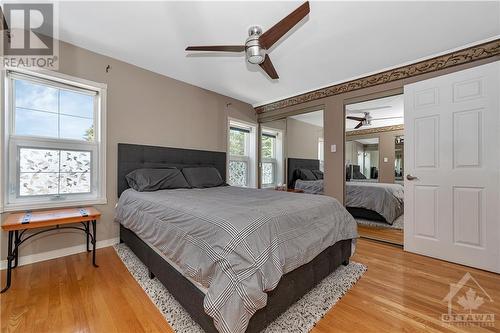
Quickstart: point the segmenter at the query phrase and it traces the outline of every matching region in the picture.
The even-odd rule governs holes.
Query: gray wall
[[[286,137],[287,145],[287,157],[290,158],[318,159],[318,139],[323,137],[323,127],[317,126],[301,121],[288,117],[287,120],[287,133]]]
[[[107,205],[96,206],[104,214],[98,225],[98,241],[118,237],[119,226],[113,221],[114,209],[117,199],[116,187],[117,151],[117,143],[133,143],[221,151],[226,151],[227,141],[227,116],[250,122],[256,122],[256,114],[250,105],[228,97],[163,76],[117,60],[65,43],[60,43],[60,72],[81,78],[108,84],[107,105],[107,160],[106,171]],[[64,235],[46,235],[41,239],[28,243],[21,248],[21,256],[64,248],[84,244],[84,235],[65,231]],[[2,261],[6,256],[6,233],[2,233],[0,253]],[[110,72],[106,74],[105,67],[111,65]]]

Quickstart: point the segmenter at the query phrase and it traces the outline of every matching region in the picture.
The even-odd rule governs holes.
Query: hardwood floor
[[[403,230],[396,229],[382,228],[374,228],[361,225],[358,224],[358,231],[359,235],[366,238],[384,241],[399,245],[404,245],[404,235]]]
[[[97,262],[100,268],[93,268],[90,255],[86,253],[74,255],[16,268],[13,272],[13,283],[8,292],[0,294],[1,312],[1,332],[107,332],[173,332],[159,311],[129,273],[112,248],[97,249]],[[5,269],[2,273],[2,283],[5,276]]]
[[[486,272],[403,252],[401,248],[360,238],[353,260],[368,265],[368,270],[358,282],[314,328],[313,332],[487,332],[500,332],[500,275]],[[20,267],[14,270],[13,285],[7,293],[1,295],[1,332],[172,332],[160,313],[128,272],[111,247],[97,250],[99,268],[93,269],[89,255],[85,253]],[[441,314],[447,312],[447,306],[442,300],[449,291],[449,283],[456,283],[466,272],[470,272],[492,298],[494,302],[485,301],[479,312],[496,314],[495,327],[470,327],[448,326],[441,322]]]

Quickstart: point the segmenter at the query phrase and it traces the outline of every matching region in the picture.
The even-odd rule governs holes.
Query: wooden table
[[[72,208],[48,210],[32,212],[30,211],[19,213],[10,214],[2,225],[2,229],[8,232],[8,241],[7,272],[6,285],[0,292],[2,293],[8,290],[11,284],[11,271],[18,266],[19,250],[20,245],[29,239],[42,233],[58,229],[75,229],[83,231],[86,235],[86,239],[87,251],[90,252],[89,241],[92,243],[92,260],[93,266],[98,267],[95,260],[96,238],[96,223],[102,214],[93,207],[81,207],[79,208]],[[73,223],[81,223],[84,227],[74,226],[62,226]],[[45,229],[28,234],[25,233],[29,230],[39,229],[40,227]],[[93,228],[91,233],[90,226]]]

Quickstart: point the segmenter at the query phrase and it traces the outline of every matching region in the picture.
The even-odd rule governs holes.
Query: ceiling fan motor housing
[[[246,57],[248,62],[252,64],[260,64],[264,62],[265,58],[265,50],[260,45],[259,38],[262,32],[261,28],[257,26],[251,26],[248,31],[249,35],[245,43],[246,51]]]

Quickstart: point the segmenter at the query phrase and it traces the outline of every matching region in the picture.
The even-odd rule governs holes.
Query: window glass
[[[58,113],[58,89],[28,81],[16,79],[15,82],[15,103],[16,107],[47,112]]]
[[[23,80],[15,79],[14,84],[15,103],[14,107],[15,111],[15,124],[14,126],[16,135],[45,137],[86,141],[93,140],[93,136],[88,135],[89,131],[93,131],[94,123],[94,96],[77,91],[69,91],[64,89],[56,88]]]
[[[63,193],[89,193],[91,190],[90,182],[91,162],[91,151],[77,151],[46,149],[28,148],[19,148],[19,196],[55,195]]]
[[[21,73],[8,70],[7,75],[8,90],[13,93],[8,96],[9,116],[13,121],[7,123],[5,129],[8,136],[7,145],[3,147],[8,163],[7,170],[5,207],[9,209],[27,209],[56,207],[66,205],[105,202],[105,182],[100,182],[105,176],[104,153],[103,148],[105,144],[102,140],[100,125],[104,120],[105,105],[101,103],[107,88],[95,83],[95,90],[88,81],[83,84],[77,79],[73,82],[69,82],[67,77],[60,79],[57,75],[49,79],[44,75]]]
[[[94,101],[93,96],[76,92],[72,92],[67,90],[60,90],[60,114],[75,116],[89,119],[93,119],[94,105]]]
[[[93,141],[94,137],[93,136],[93,120],[85,118],[77,117],[72,116],[60,115],[59,119],[60,123],[60,138],[78,140]]]
[[[262,165],[262,185],[270,185],[274,184],[275,180],[275,163],[273,162],[263,162]]]
[[[235,129],[230,129],[230,154],[233,155],[240,156],[244,156],[246,151],[246,142],[248,134],[248,133]]]
[[[57,138],[58,136],[58,115],[54,113],[36,111],[28,109],[16,108],[15,115],[15,131],[17,135],[30,136],[50,137]]]
[[[251,177],[251,162],[252,158],[250,154],[251,149],[250,144],[250,140],[255,140],[255,136],[251,135],[253,128],[240,123],[230,122],[229,137],[229,145],[228,149],[229,153],[228,183],[234,186],[249,186],[250,182],[252,182]]]
[[[262,158],[274,158],[275,156],[275,146],[276,138],[271,136],[266,135],[262,135]]]
[[[245,161],[230,161],[229,166],[229,184],[235,186],[247,186],[248,172],[248,163]]]

